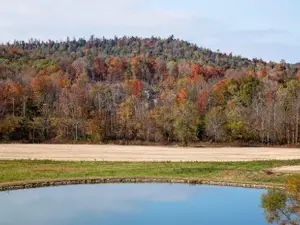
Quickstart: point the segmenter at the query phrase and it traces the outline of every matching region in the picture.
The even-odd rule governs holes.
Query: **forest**
[[[47,143],[102,143],[106,142],[121,143],[180,143],[184,145],[201,141],[254,143],[283,145],[287,144],[294,145],[300,142],[300,64],[290,64],[282,60],[278,63],[274,62],[266,62],[260,59],[250,59],[207,49],[171,36],[165,39],[154,37],[147,38],[127,37],[109,39],[92,37],[88,38],[72,39],[68,38],[64,41],[41,41],[32,39],[26,42],[17,40],[12,43],[0,44],[0,142]]]

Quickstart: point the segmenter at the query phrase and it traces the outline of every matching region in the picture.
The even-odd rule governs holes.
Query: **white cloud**
[[[87,1],[71,0],[58,1],[58,0],[49,1],[29,0],[30,1],[17,0],[3,3],[0,12],[0,21],[5,21],[0,23],[0,28],[6,29],[1,36],[1,41],[5,41],[17,39],[28,39],[32,37],[36,38],[47,39],[51,38],[58,39],[68,36],[87,36],[92,34],[107,35],[114,33],[118,33],[118,30],[135,29],[150,30],[153,35],[159,35],[159,30],[168,27],[168,29],[175,28],[183,24],[189,23],[192,19],[192,15],[188,12],[181,10],[160,10],[142,9],[141,6],[144,1],[140,0],[109,0],[91,0]]]
[[[84,0],[0,0],[0,42],[19,40],[27,40],[31,38],[46,40],[50,39],[59,40],[69,37],[88,37],[92,34],[100,37],[104,36],[108,37],[119,36],[156,36],[167,37],[172,34],[179,38],[190,41],[204,47],[223,50],[248,57],[256,56],[268,60],[278,60],[278,58],[285,58],[289,61],[294,62],[298,60],[299,41],[300,31],[296,27],[299,21],[292,13],[280,15],[285,12],[290,12],[285,8],[296,10],[296,8],[282,3],[270,4],[256,0],[247,3],[247,7],[238,0],[214,0],[210,1],[200,0],[188,0],[184,1],[174,0]],[[271,47],[260,48],[262,44],[270,45],[281,52],[274,51]],[[261,5],[257,10],[257,4]],[[289,45],[288,50],[284,47]]]

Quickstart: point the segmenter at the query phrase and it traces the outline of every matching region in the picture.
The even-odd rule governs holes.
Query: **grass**
[[[152,178],[194,178],[206,180],[255,183],[268,184],[281,184],[285,183],[290,175],[281,173],[269,174],[263,172],[267,169],[283,166],[296,165],[300,165],[300,160],[278,161],[280,160],[268,161],[238,162],[184,162],[180,163],[176,162],[76,162],[44,161],[16,160],[14,161],[0,161],[0,185],[6,183],[27,182],[34,181],[59,180],[77,178],[123,177],[124,178],[128,177],[135,178],[143,177]],[[297,175],[300,179],[300,174]]]

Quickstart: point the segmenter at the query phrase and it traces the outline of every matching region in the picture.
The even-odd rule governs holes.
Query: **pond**
[[[187,225],[191,224],[206,225],[266,225],[263,211],[260,207],[260,197],[264,190],[227,187],[208,186],[204,185],[194,186],[183,184],[102,184],[98,185],[88,185],[66,186],[37,189],[33,189],[5,192],[0,192],[0,225],[100,225],[151,225],[155,224],[170,225]]]

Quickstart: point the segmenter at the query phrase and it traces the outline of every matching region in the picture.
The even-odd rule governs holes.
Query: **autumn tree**
[[[205,119],[205,128],[207,136],[215,141],[224,141],[226,138],[225,122],[225,117],[223,108],[219,107],[214,107],[206,114]]]
[[[265,212],[266,219],[268,223],[273,224],[275,223],[281,225],[300,225],[300,179],[297,177],[295,177],[290,179],[286,185],[285,190],[278,189],[274,189],[270,190],[265,194],[262,195],[261,200],[261,205]]]
[[[176,137],[186,146],[188,145],[188,141],[192,141],[196,140],[197,135],[196,130],[197,132],[197,122],[198,116],[197,111],[195,105],[188,101],[184,101],[179,104],[175,109],[175,113],[174,130]]]

